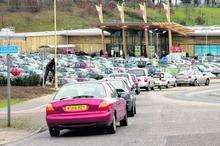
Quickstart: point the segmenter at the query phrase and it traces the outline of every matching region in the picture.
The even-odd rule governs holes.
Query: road
[[[137,98],[137,114],[134,118],[129,118],[129,127],[117,127],[117,133],[113,135],[105,134],[94,130],[88,131],[89,130],[69,131],[63,131],[62,135],[58,138],[51,138],[48,133],[48,130],[43,132],[13,143],[7,144],[10,146],[63,146],[68,146],[72,145],[79,146],[101,146],[105,145],[110,146],[180,146],[220,146],[220,97],[212,97],[208,95],[212,92],[220,90],[220,85],[216,84],[213,84],[208,87],[204,86],[198,87],[184,87],[172,88],[167,90],[146,92],[142,92]]]

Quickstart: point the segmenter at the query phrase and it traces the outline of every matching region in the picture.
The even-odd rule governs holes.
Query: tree
[[[19,0],[8,0],[8,7],[11,11],[15,11],[15,10],[20,8],[20,4]]]
[[[185,12],[187,19],[189,19],[190,13],[189,5],[190,5],[192,0],[181,0],[182,2],[185,6]]]
[[[38,12],[40,9],[40,0],[27,0],[26,3],[26,4],[31,11],[32,12]]]
[[[199,16],[195,19],[195,23],[198,25],[202,25],[205,24],[205,21],[203,17]]]

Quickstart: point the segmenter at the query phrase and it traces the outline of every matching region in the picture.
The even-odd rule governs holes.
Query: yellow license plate
[[[88,106],[86,105],[73,105],[69,106],[65,106],[64,109],[66,111],[84,111],[88,109]]]

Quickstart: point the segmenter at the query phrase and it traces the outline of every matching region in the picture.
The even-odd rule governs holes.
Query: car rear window
[[[137,77],[144,76],[146,75],[144,70],[129,70],[128,73],[133,74],[135,74]]]
[[[157,78],[163,78],[164,77],[164,73],[154,73],[156,74],[152,77]]]
[[[119,89],[124,89],[125,91],[126,87],[126,86],[124,82],[119,80],[111,80],[110,83],[114,88]]]
[[[56,100],[58,100],[64,98],[73,98],[88,97],[101,98],[106,97],[106,92],[104,86],[100,83],[90,83],[82,82],[84,83],[79,83],[63,86],[58,92],[54,98]]]
[[[127,77],[125,78],[129,79],[129,76],[126,74],[111,74],[110,77]]]

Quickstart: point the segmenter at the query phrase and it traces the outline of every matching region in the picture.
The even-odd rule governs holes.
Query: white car
[[[122,77],[127,78],[128,81],[131,86],[132,90],[133,89],[135,88],[135,84],[132,79],[131,75],[127,73],[114,73],[107,76],[111,78]]]
[[[143,89],[146,89],[148,91],[152,89],[153,91],[154,89],[155,83],[153,78],[150,76],[149,75],[147,69],[141,68],[132,68],[134,69],[130,69],[127,71],[130,75],[131,74],[137,75],[136,76],[138,80],[138,86]]]
[[[155,82],[155,86],[157,86],[159,88],[164,87],[169,88],[171,86],[176,87],[177,85],[177,81],[175,77],[173,77],[170,73],[166,72],[157,72],[159,73],[155,73],[154,78]]]

